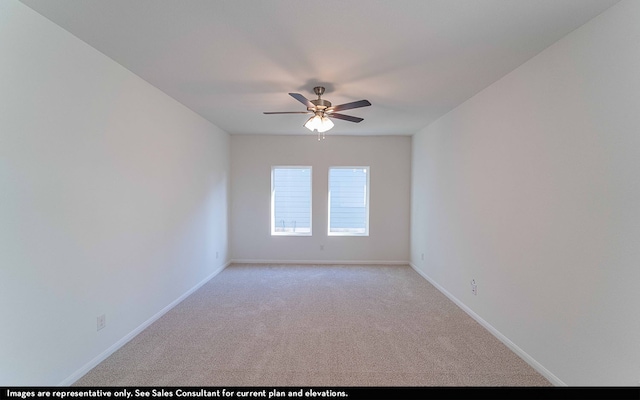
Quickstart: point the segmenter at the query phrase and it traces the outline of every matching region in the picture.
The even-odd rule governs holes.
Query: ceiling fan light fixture
[[[318,130],[322,125],[322,121],[320,116],[316,114],[307,121],[304,125],[306,128],[313,132],[314,130]]]
[[[323,133],[333,128],[334,124],[331,120],[322,113],[318,112],[303,125],[308,129],[313,132],[314,130],[318,132]]]
[[[334,124],[328,117],[324,116],[321,119],[321,125],[318,129],[317,127],[318,132],[324,133],[325,132],[333,128]]]

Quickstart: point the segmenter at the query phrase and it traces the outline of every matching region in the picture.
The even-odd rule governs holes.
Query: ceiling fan
[[[363,118],[337,113],[339,111],[369,106],[372,104],[367,100],[361,100],[334,106],[328,101],[321,98],[325,91],[325,87],[318,86],[313,89],[318,98],[314,100],[309,100],[299,93],[289,93],[289,95],[303,104],[307,107],[307,111],[273,112],[264,112],[264,114],[314,114],[304,125],[307,128],[312,131],[316,130],[319,134],[327,131],[333,127],[334,125],[330,118],[335,118],[357,123],[361,122]]]

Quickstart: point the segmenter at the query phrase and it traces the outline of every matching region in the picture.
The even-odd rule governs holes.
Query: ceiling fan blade
[[[367,100],[359,100],[361,101],[357,101],[343,104],[332,107],[329,108],[330,111],[340,111],[350,109],[364,107],[369,106],[372,104]]]
[[[331,113],[326,115],[330,118],[335,118],[344,120],[357,123],[363,121],[363,118],[355,117],[353,116],[336,113]]]
[[[313,103],[310,102],[307,98],[302,95],[298,93],[289,93],[290,97],[291,96],[303,104],[308,108],[313,108],[315,107]]]
[[[263,114],[312,114],[312,112],[306,111],[294,111],[290,112],[263,112]]]

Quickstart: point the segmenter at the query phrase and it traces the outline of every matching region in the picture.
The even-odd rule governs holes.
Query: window
[[[271,188],[271,235],[311,235],[311,167],[286,166],[280,167],[272,167]]]
[[[333,236],[343,235],[344,236],[369,236],[369,167],[331,167],[329,170],[329,204],[328,235]]]

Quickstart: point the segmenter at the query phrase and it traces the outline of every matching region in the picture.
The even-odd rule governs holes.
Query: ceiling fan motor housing
[[[329,107],[331,107],[331,102],[328,101],[323,99],[317,99],[315,100],[311,100],[309,101],[315,105],[315,107],[313,108],[306,108],[310,111],[320,110],[324,110]]]

